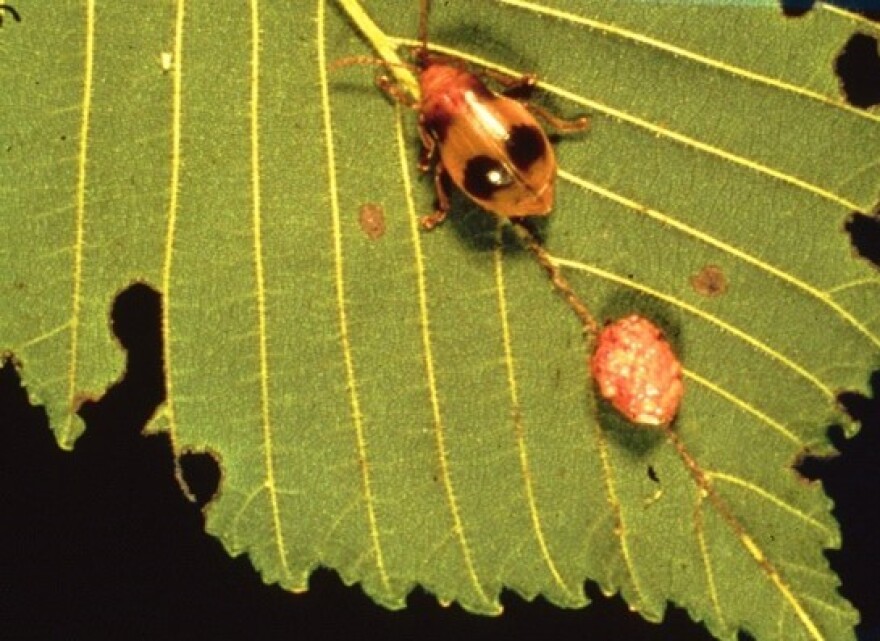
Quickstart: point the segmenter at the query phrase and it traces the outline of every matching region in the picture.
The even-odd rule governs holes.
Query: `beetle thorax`
[[[462,110],[466,93],[482,94],[489,93],[484,84],[473,74],[459,67],[441,63],[429,63],[422,71],[419,78],[422,97],[421,111],[426,114],[432,114],[441,111],[449,113],[456,113]]]

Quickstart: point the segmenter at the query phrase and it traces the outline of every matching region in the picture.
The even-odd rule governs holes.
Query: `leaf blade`
[[[708,20],[697,9],[563,2],[537,4],[506,1],[435,8],[431,26],[439,47],[510,69],[540,68],[545,98],[593,112],[593,131],[581,140],[561,142],[557,208],[546,230],[546,247],[577,290],[602,318],[637,309],[663,323],[684,359],[689,390],[673,442],[636,432],[595,405],[586,375],[581,329],[525,252],[461,199],[447,228],[420,236],[415,217],[428,208],[428,193],[413,175],[417,139],[357,70],[327,71],[329,62],[356,50],[343,14],[322,3],[292,20],[290,8],[253,3],[248,12],[219,14],[211,3],[181,2],[156,14],[132,50],[126,11],[96,6],[94,77],[53,94],[62,105],[84,85],[95,106],[78,142],[96,151],[79,171],[83,239],[72,242],[70,221],[49,247],[81,247],[84,273],[45,293],[7,291],[38,323],[17,319],[2,339],[32,370],[29,379],[51,402],[54,425],[71,411],[37,347],[64,333],[72,308],[44,303],[82,286],[83,344],[71,357],[82,374],[61,382],[76,391],[100,389],[118,359],[101,326],[108,297],[133,275],[162,285],[168,391],[164,419],[177,451],[204,447],[219,454],[224,471],[222,496],[210,506],[207,525],[233,553],[248,552],[266,579],[302,591],[317,563],[333,567],[384,605],[400,608],[416,583],[475,612],[496,613],[502,586],[571,607],[586,602],[579,585],[588,576],[655,621],[672,600],[723,639],[743,627],[759,638],[851,638],[855,614],[839,594],[821,549],[840,544],[822,488],[800,481],[791,466],[806,451],[828,452],[825,422],[843,419],[833,401],[838,389],[865,389],[866,371],[878,365],[876,303],[863,294],[878,284],[876,273],[852,255],[839,223],[851,209],[868,212],[879,190],[865,142],[879,137],[876,112],[848,108],[838,95],[831,62],[851,29],[851,17],[822,6],[802,21],[771,20],[771,6],[730,8]],[[411,35],[414,14],[382,11],[376,3],[369,9],[398,40]],[[76,170],[57,177],[19,160],[8,176],[35,176],[76,193]],[[728,282],[722,295],[707,298],[691,282],[704,266],[715,266]],[[730,21],[766,35],[762,52],[718,35]],[[17,212],[48,210],[57,199],[29,186],[13,207]],[[51,269],[26,272],[18,255],[0,250],[3,271],[38,284]],[[372,239],[356,217],[366,203],[384,212],[384,235]],[[51,163],[59,158],[41,131],[19,128],[17,135]],[[58,75],[58,60],[25,62],[24,67]],[[19,78],[3,77],[20,99],[29,93]],[[144,171],[142,181],[126,184],[127,166]],[[839,164],[826,161],[857,147],[853,157]],[[47,242],[47,229],[37,228],[32,243]],[[162,52],[171,52],[171,69],[162,69]],[[25,20],[41,16],[25,3]],[[701,28],[681,28],[699,15]],[[65,22],[45,19],[60,34]],[[73,53],[59,63],[83,64]]]

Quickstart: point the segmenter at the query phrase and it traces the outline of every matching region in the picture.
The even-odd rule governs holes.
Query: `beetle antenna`
[[[421,0],[421,4],[419,16],[419,33],[420,49],[417,56],[419,63],[421,64],[427,59],[428,47],[428,17],[430,9],[430,0]]]
[[[397,63],[367,56],[351,56],[336,60],[330,64],[329,68],[333,70],[348,66],[359,65],[368,65],[385,67],[389,69],[395,67],[404,68],[414,73],[418,74],[418,69],[413,65],[401,62]]]

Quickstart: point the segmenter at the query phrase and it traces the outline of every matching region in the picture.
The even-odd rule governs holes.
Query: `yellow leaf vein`
[[[705,476],[711,480],[720,480],[743,488],[776,505],[824,534],[829,541],[836,541],[839,537],[824,524],[781,499],[753,482],[746,480],[734,475],[719,471],[705,470]]]
[[[802,280],[771,264],[715,237],[683,223],[669,215],[646,206],[627,197],[560,169],[557,174],[562,178],[582,188],[649,217],[733,256],[739,260],[754,266],[797,288],[826,305],[846,322],[873,343],[875,347],[880,347],[880,338],[873,333],[847,310],[840,305],[827,293],[810,285]]]
[[[175,411],[174,373],[171,334],[171,289],[174,248],[179,205],[181,167],[182,117],[182,96],[183,46],[185,19],[185,0],[177,0],[175,10],[172,80],[170,180],[162,274],[162,286],[161,291],[164,299],[161,305],[162,321],[161,325],[166,397],[165,403],[169,438],[175,455],[179,452]]]
[[[597,441],[606,492],[606,497],[612,512],[614,520],[614,531],[620,544],[621,555],[628,573],[631,579],[638,603],[634,607],[645,602],[643,593],[629,546],[626,525],[624,521],[621,503],[617,495],[608,444],[599,420],[593,422],[595,434]]]
[[[351,415],[355,433],[357,453],[367,515],[369,534],[381,583],[390,594],[391,588],[382,548],[368,459],[364,421],[352,348],[346,300],[344,258],[342,247],[341,217],[337,179],[337,167],[333,142],[333,130],[326,49],[326,0],[317,0],[318,66],[323,118],[324,138],[327,162],[327,174],[330,199],[335,290],[339,329]]]
[[[85,47],[83,90],[77,161],[76,203],[74,225],[75,235],[74,239],[70,329],[70,356],[69,360],[66,421],[59,440],[62,444],[66,444],[72,432],[75,413],[75,398],[77,390],[79,335],[81,316],[84,261],[86,190],[90,126],[92,106],[96,17],[94,0],[88,0],[86,4]]]
[[[703,562],[706,579],[712,604],[720,623],[722,627],[726,627],[722,610],[718,596],[718,592],[711,561],[711,556],[708,549],[706,538],[705,525],[703,515],[703,498],[702,494],[698,489],[697,496],[697,504],[695,508],[694,518],[698,544],[701,558]]]
[[[507,302],[503,265],[504,254],[501,235],[504,224],[499,220],[496,226],[496,244],[493,254],[494,270],[498,300],[499,316],[505,364],[521,472],[531,522],[541,555],[554,581],[574,600],[581,599],[565,582],[552,556],[544,533],[533,485],[529,459],[525,441],[524,424],[519,396]]]
[[[773,566],[750,536],[742,532],[740,536],[742,542],[757,563],[762,566],[772,582],[779,591],[782,597],[789,605],[810,636],[817,641],[825,641],[826,637],[821,632],[798,599],[794,595],[790,587],[782,578],[777,569]]]
[[[248,513],[252,505],[257,498],[262,496],[264,491],[268,488],[263,484],[252,489],[248,494],[244,495],[244,499],[240,502],[233,516],[231,531],[234,538],[233,545],[239,545],[237,541],[241,520],[248,518]],[[245,540],[251,529],[250,524],[246,522]]]
[[[851,288],[870,287],[880,287],[880,279],[873,277],[866,278],[858,279],[843,283],[842,283],[826,291],[829,295],[833,295]]]
[[[591,274],[622,286],[627,287],[664,301],[679,308],[716,326],[752,346],[788,368],[809,382],[825,396],[830,399],[835,398],[834,391],[804,367],[768,345],[757,339],[735,326],[684,301],[649,287],[633,281],[626,277],[581,262],[555,257],[551,257],[554,264]]]
[[[648,131],[657,136],[675,141],[682,145],[716,157],[788,184],[841,206],[848,211],[856,211],[867,214],[865,208],[833,191],[740,155],[638,117],[630,113],[590,99],[547,82],[540,81],[536,84],[544,91],[558,96],[593,111],[598,112]],[[504,75],[516,76],[522,74],[516,70],[453,48],[436,45],[432,45],[432,49],[447,55],[463,59],[478,66],[498,72]],[[407,38],[396,38],[400,45],[415,46],[417,41]]]
[[[479,579],[476,569],[470,544],[468,540],[452,480],[448,450],[445,442],[444,425],[440,407],[440,401],[430,328],[425,262],[421,241],[422,232],[418,221],[410,172],[410,161],[407,154],[408,139],[405,133],[401,106],[396,106],[396,135],[409,219],[417,282],[419,313],[419,321],[429,397],[441,475],[452,520],[453,533],[461,550],[466,571],[477,595],[491,611],[500,612],[500,606],[486,594]]]
[[[803,600],[834,614],[838,616],[848,616],[849,612],[845,609],[824,599],[807,594],[802,596]]]
[[[251,41],[250,62],[250,157],[254,270],[257,307],[257,325],[260,394],[260,410],[264,445],[263,449],[266,472],[266,482],[271,510],[272,524],[278,557],[285,576],[290,577],[280,512],[275,473],[270,395],[270,377],[268,351],[267,311],[265,261],[262,226],[262,197],[260,151],[260,80],[261,66],[260,51],[261,45],[260,30],[259,0],[250,0]]]
[[[812,638],[818,641],[823,641],[825,638],[794,593],[791,587],[783,578],[779,571],[755,541],[747,532],[730,507],[717,491],[708,475],[687,450],[680,438],[674,430],[667,430],[667,438],[671,445],[675,448],[694,481],[698,491],[703,493],[713,504],[717,512],[724,520],[746,550],[780,594],[782,600],[787,603],[801,624]]]
[[[689,369],[684,369],[684,375],[689,379],[708,389],[714,393],[720,396],[730,403],[751,414],[760,421],[766,424],[799,447],[803,447],[804,443],[792,432],[785,426],[759,410],[758,408],[739,397],[733,394],[723,387]]]
[[[687,60],[765,85],[805,97],[849,112],[866,119],[880,122],[880,115],[857,108],[843,101],[782,80],[751,71],[747,69],[679,46],[620,26],[522,0],[496,0],[501,3],[592,29],[659,50]],[[779,11],[778,7],[774,7],[774,11]]]
[[[41,343],[49,341],[54,337],[70,330],[71,320],[68,321],[29,339],[15,346],[12,352],[21,352],[26,349],[31,348]]]
[[[880,26],[875,22],[861,15],[833,5],[821,1],[817,6],[821,10],[841,16],[851,22],[857,23],[862,28],[866,28],[876,33],[880,33]]]
[[[801,563],[792,561],[781,560],[777,563],[781,568],[786,569],[788,574],[795,575],[793,574],[807,575],[807,580],[813,587],[817,586],[820,582],[826,584],[832,588],[836,587],[839,583],[836,576],[827,572],[827,568],[819,569],[815,567],[808,566]]]

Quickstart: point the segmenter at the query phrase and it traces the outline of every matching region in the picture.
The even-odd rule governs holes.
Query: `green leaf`
[[[431,46],[512,75],[535,71],[543,81],[537,102],[566,116],[591,115],[591,132],[559,141],[557,203],[543,231],[546,248],[582,300],[602,319],[637,312],[662,324],[685,365],[686,396],[672,432],[637,430],[595,399],[581,326],[533,258],[509,233],[460,196],[446,225],[429,234],[419,231],[418,216],[431,210],[432,184],[415,169],[419,145],[414,116],[376,90],[371,67],[328,68],[335,60],[374,54],[340,4],[263,2],[223,9],[207,0],[144,3],[19,1],[20,22],[6,21],[1,29],[0,240],[1,350],[14,355],[33,399],[44,403],[62,447],[71,447],[83,428],[74,411],[122,375],[123,361],[106,321],[115,294],[136,280],[162,292],[167,400],[151,426],[168,432],[176,451],[209,450],[224,470],[220,492],[207,511],[207,526],[233,554],[247,553],[266,580],[301,592],[316,565],[329,566],[387,607],[401,607],[416,584],[477,613],[498,613],[502,587],[568,607],[585,605],[584,580],[621,595],[643,616],[659,621],[668,601],[683,606],[718,638],[733,639],[741,628],[760,640],[852,639],[857,614],[841,596],[822,550],[841,544],[827,496],[792,468],[803,455],[832,453],[825,428],[834,421],[856,430],[834,401],[840,390],[864,390],[869,372],[880,365],[878,272],[854,253],[842,224],[852,211],[868,213],[877,203],[880,114],[846,104],[833,69],[835,58],[856,29],[877,35],[877,26],[831,6],[818,5],[802,19],[784,19],[774,1],[724,5],[506,0],[434,3]],[[417,6],[368,1],[364,9],[379,25],[370,38],[385,54],[416,39]]]

